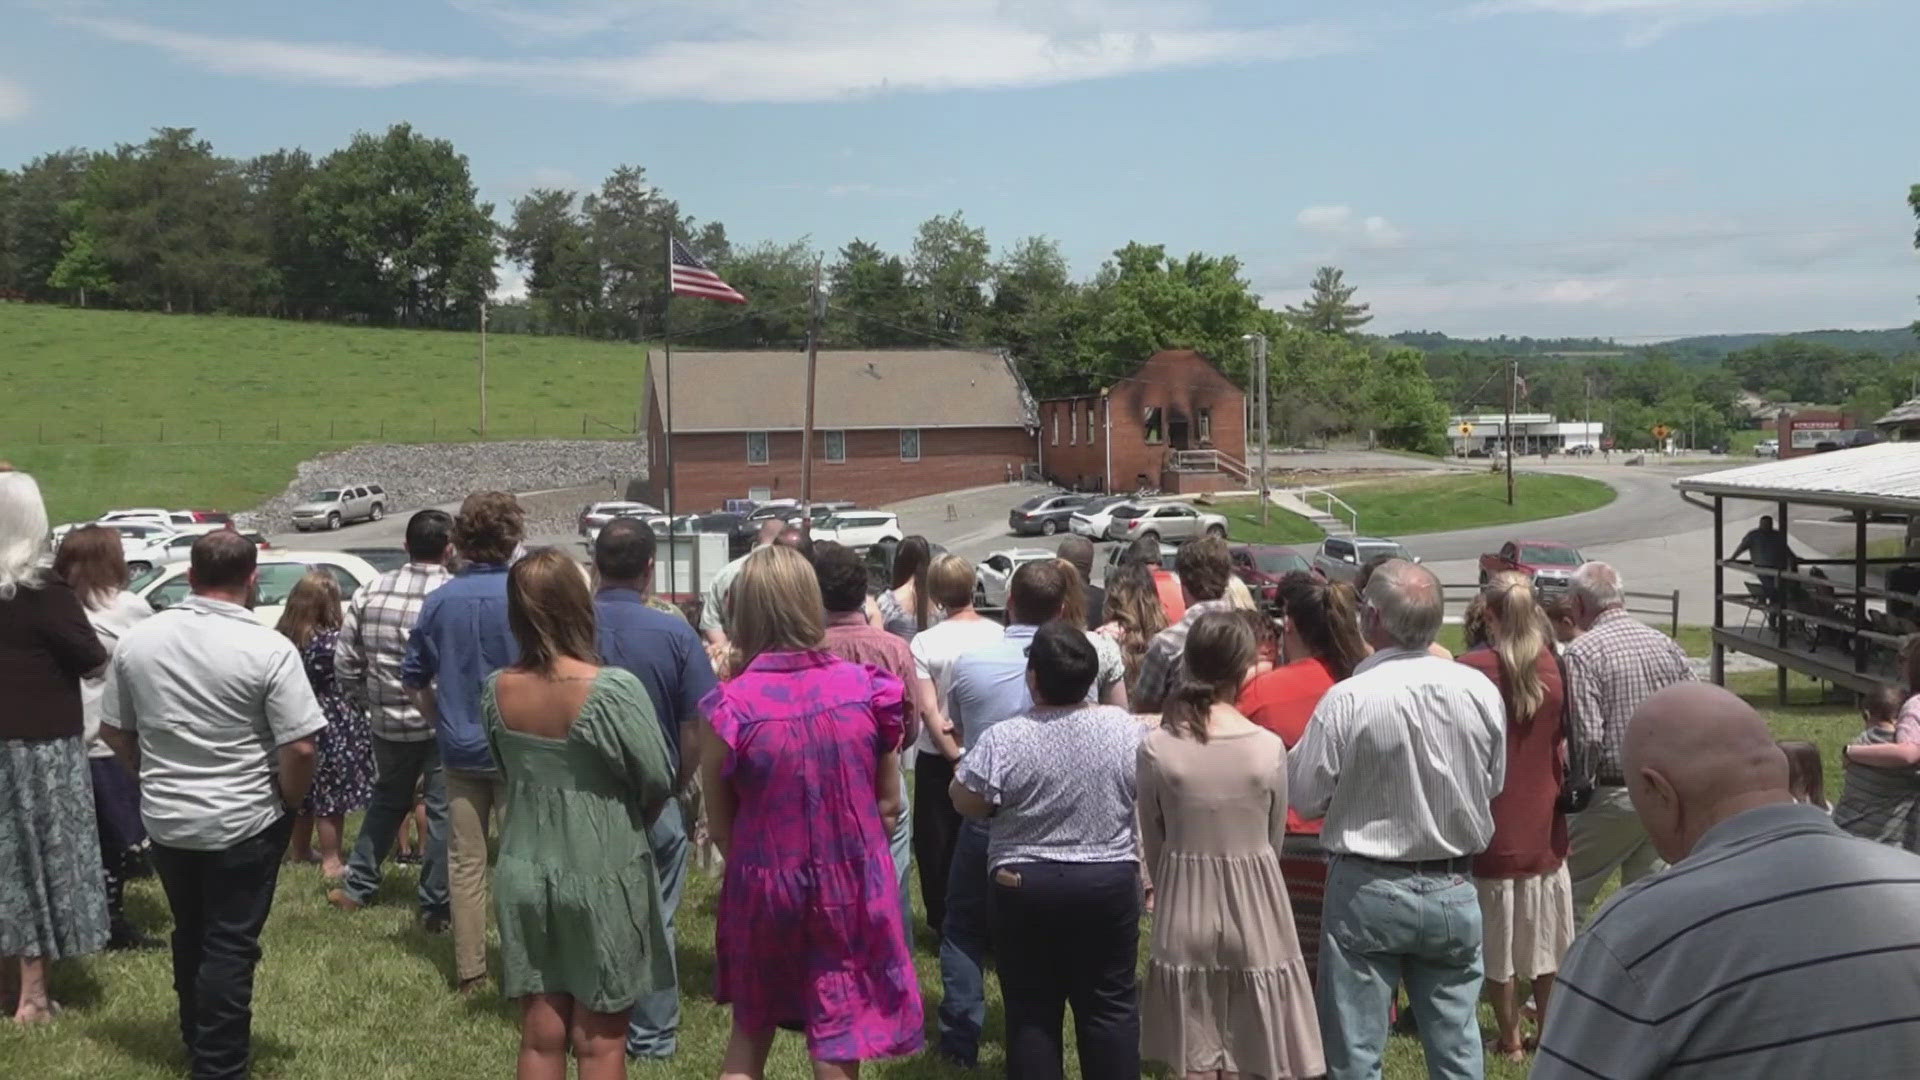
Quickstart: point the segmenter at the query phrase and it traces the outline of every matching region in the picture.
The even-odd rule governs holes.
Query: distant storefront
[[[1508,448],[1519,454],[1579,452],[1580,448],[1599,450],[1605,446],[1604,423],[1596,421],[1558,421],[1549,413],[1515,413],[1511,418],[1511,430],[1505,413],[1453,416],[1449,421],[1448,440],[1456,453],[1477,455]]]

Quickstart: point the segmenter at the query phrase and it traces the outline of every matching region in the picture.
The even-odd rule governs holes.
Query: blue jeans
[[[649,840],[656,865],[669,959],[675,970],[675,983],[640,996],[632,1009],[626,1050],[630,1057],[659,1059],[670,1058],[676,1051],[680,1011],[675,950],[675,917],[683,894],[689,843],[678,799],[669,799],[649,830]]]
[[[1429,1078],[1482,1078],[1483,1054],[1476,1010],[1482,984],[1482,925],[1477,893],[1469,875],[1421,872],[1345,855],[1334,855],[1326,885],[1318,979],[1318,1011],[1330,1080],[1374,1080],[1382,1075],[1382,1060],[1388,1036],[1388,1016],[1395,988],[1404,979],[1426,1058]]]
[[[362,904],[370,903],[382,884],[382,865],[412,809],[417,783],[424,777],[424,798],[428,819],[428,834],[419,880],[418,899],[421,916],[445,919],[449,916],[447,864],[447,798],[437,739],[405,742],[372,737],[376,776],[371,798],[354,844],[344,882],[345,895]]]
[[[940,951],[942,999],[938,1012],[940,1055],[972,1068],[977,1062],[978,1047],[986,1015],[984,966],[989,946],[989,884],[987,867],[988,829],[983,823],[969,821],[962,825],[953,853]]]

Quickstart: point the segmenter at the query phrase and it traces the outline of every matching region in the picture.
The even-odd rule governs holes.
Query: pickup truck
[[[1479,559],[1479,582],[1484,585],[1497,573],[1512,571],[1527,574],[1538,593],[1564,591],[1573,573],[1585,561],[1578,549],[1563,542],[1539,540],[1516,540],[1507,542],[1496,552],[1481,555]]]

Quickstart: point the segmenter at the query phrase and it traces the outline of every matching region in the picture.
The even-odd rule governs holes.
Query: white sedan
[[[1095,500],[1070,516],[1069,527],[1072,533],[1098,542],[1106,539],[1115,511],[1134,504],[1126,498],[1108,496]]]
[[[379,573],[372,565],[359,557],[341,552],[298,552],[276,551],[271,554],[262,553],[258,561],[258,593],[252,609],[257,620],[270,628],[278,623],[288,594],[310,569],[326,571],[340,587],[343,600],[349,599],[364,585],[372,581]],[[134,576],[128,589],[146,600],[157,611],[177,604],[189,595],[188,566],[185,562],[159,565]]]
[[[1036,548],[1002,550],[991,554],[976,565],[975,607],[986,610],[1000,610],[1006,606],[1010,582],[1016,571],[1027,563],[1058,558],[1056,551]]]

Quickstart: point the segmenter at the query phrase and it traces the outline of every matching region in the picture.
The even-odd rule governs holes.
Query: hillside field
[[[375,329],[263,319],[80,310],[0,302],[0,457],[38,475],[55,522],[83,518],[117,505],[188,505],[244,510],[283,488],[300,461],[333,448],[364,442],[470,441],[478,438],[478,335],[458,332]],[[488,339],[489,438],[631,437],[645,377],[645,346],[561,337],[492,334]]]

